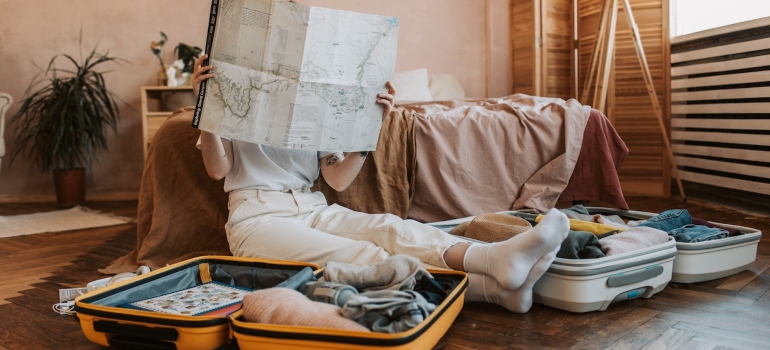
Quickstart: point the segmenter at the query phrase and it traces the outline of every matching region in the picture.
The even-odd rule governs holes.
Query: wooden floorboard
[[[716,280],[690,284],[670,283],[664,290],[648,299],[638,299],[611,304],[606,311],[573,313],[537,304],[526,314],[513,314],[497,306],[477,303],[467,304],[447,333],[434,348],[447,350],[504,349],[770,349],[770,238],[763,237],[759,244],[757,259],[746,271]],[[99,349],[104,348],[85,339],[76,316],[62,316],[50,309],[58,300],[59,288],[81,287],[91,281],[105,277],[96,270],[130,251],[136,243],[136,224],[130,223],[111,227],[55,233],[49,233],[0,239],[0,264],[5,267],[0,289],[0,350],[35,349]],[[770,233],[770,220],[767,215],[741,212],[715,204],[690,200],[686,203],[673,199],[645,198],[627,198],[629,205],[636,210],[658,212],[673,208],[687,208],[693,216],[713,221],[751,227]],[[13,215],[59,209],[54,205],[45,203],[12,203],[0,205],[0,215]],[[136,217],[136,202],[87,203],[90,208],[128,217]]]

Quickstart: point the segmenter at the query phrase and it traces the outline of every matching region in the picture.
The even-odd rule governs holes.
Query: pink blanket
[[[415,130],[418,149],[414,193],[408,216],[419,221],[432,222],[510,209],[531,208],[545,210],[554,207],[570,179],[580,153],[584,132],[591,108],[574,101],[517,94],[501,98],[478,100],[460,100],[404,105],[416,111]]]

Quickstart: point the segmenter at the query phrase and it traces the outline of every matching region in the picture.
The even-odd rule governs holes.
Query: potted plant
[[[17,133],[15,148],[11,155],[11,165],[15,157],[23,153],[26,159],[33,159],[43,173],[53,170],[58,206],[71,206],[83,203],[85,199],[85,168],[90,169],[92,162],[96,160],[99,151],[107,148],[107,139],[106,128],[116,133],[119,113],[114,94],[107,89],[104,77],[105,72],[97,70],[107,63],[114,63],[119,60],[106,54],[98,54],[95,47],[88,56],[79,61],[66,54],[56,55],[49,62],[48,67],[34,78],[25,93],[18,110],[10,119]],[[63,59],[73,66],[69,69],[56,67],[56,62]]]
[[[176,60],[171,64],[167,66],[164,62],[163,57],[163,48],[168,40],[167,36],[164,32],[160,32],[161,40],[151,42],[150,47],[153,54],[158,58],[161,68],[158,81],[159,85],[174,87],[191,85],[191,77],[194,70],[194,66],[195,60],[202,54],[202,49],[197,46],[193,46],[180,42],[174,49],[174,53]]]
[[[194,71],[194,64],[197,59],[201,56],[202,49],[196,46],[191,46],[181,42],[175,47],[174,52],[178,61],[181,61],[182,65],[181,72],[183,73],[192,74]]]

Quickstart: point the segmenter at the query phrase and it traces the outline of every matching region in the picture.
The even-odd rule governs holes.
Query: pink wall
[[[18,103],[38,70],[35,65],[44,67],[55,54],[65,53],[77,57],[79,32],[83,32],[83,51],[89,52],[98,42],[98,48],[127,61],[106,75],[108,86],[121,100],[121,121],[118,134],[110,138],[108,152],[103,153],[88,176],[87,199],[130,198],[136,194],[140,183],[143,159],[139,88],[144,85],[155,85],[158,61],[150,52],[148,43],[159,38],[159,31],[164,31],[170,39],[163,53],[167,63],[171,61],[173,48],[179,41],[203,47],[209,4],[208,0],[120,1],[78,0],[60,1],[32,0],[18,1],[0,0],[0,91],[10,93]],[[378,1],[343,0],[299,0],[304,4],[400,17],[401,22],[397,67],[399,71],[425,67],[432,73],[451,73],[460,81],[469,97],[503,96],[510,93],[510,59],[508,37],[508,0],[400,0]],[[53,198],[53,187],[50,174],[41,174],[36,165],[18,157],[11,168],[6,155],[0,168],[0,201],[25,200],[48,200]],[[14,149],[14,129],[7,124],[5,138],[9,153]],[[10,116],[19,108],[16,102],[9,111]]]

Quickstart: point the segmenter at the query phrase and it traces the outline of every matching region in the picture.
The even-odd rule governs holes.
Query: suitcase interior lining
[[[305,266],[296,266],[274,265],[259,263],[220,262],[204,260],[199,260],[172,270],[135,281],[83,300],[87,304],[106,306],[115,306],[162,295],[203,284],[201,280],[201,275],[199,268],[208,263],[210,277],[214,280],[226,284],[253,289],[271,288],[295,275],[305,268]]]

